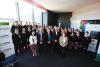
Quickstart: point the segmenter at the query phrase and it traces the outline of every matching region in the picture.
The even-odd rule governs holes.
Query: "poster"
[[[0,47],[1,51],[3,51],[4,52],[6,57],[10,57],[8,56],[15,54],[14,47],[12,41],[12,37],[11,39],[12,36],[10,30],[9,22],[0,22]]]

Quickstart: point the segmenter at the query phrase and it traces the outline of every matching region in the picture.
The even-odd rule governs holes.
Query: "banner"
[[[86,24],[86,28],[85,31],[93,31],[100,32],[100,24]]]
[[[0,25],[0,49],[3,53],[4,52],[6,58],[4,62],[4,66],[5,65],[9,64],[15,62],[16,58],[15,60],[15,55],[14,46],[12,40],[12,35],[10,31],[11,28],[10,23],[11,22],[3,22],[5,21],[2,22],[1,20]],[[13,61],[14,62],[12,62],[12,61]]]

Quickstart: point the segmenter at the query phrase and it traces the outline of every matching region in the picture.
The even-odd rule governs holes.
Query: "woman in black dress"
[[[27,40],[25,28],[23,26],[21,36],[22,44],[22,48],[21,48],[23,52],[27,47]]]
[[[12,34],[12,40],[14,45],[15,53],[17,56],[18,56],[21,51],[21,37],[19,33],[18,28],[15,28],[15,32],[16,33]]]

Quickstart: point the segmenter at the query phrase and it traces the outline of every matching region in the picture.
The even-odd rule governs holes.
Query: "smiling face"
[[[23,27],[22,32],[25,32],[25,28],[24,29]]]
[[[29,25],[28,27],[28,31],[31,31],[31,29]]]
[[[62,31],[62,36],[65,37],[65,33],[63,32]]]
[[[33,32],[32,30],[32,36],[36,35],[35,34],[34,30]]]

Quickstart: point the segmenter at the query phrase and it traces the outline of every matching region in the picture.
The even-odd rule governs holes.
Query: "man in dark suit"
[[[40,43],[41,39],[41,35],[39,31],[39,28],[36,29],[37,43],[37,52],[39,57],[40,53],[40,49],[41,49]]]
[[[52,33],[52,38],[54,49],[53,47],[54,52],[58,54],[59,52],[59,45],[60,47],[59,43],[60,33],[58,29],[54,29],[56,30]]]
[[[46,38],[47,39],[46,44],[47,53],[51,53],[51,50],[52,38],[51,34],[50,29],[47,29]]]

